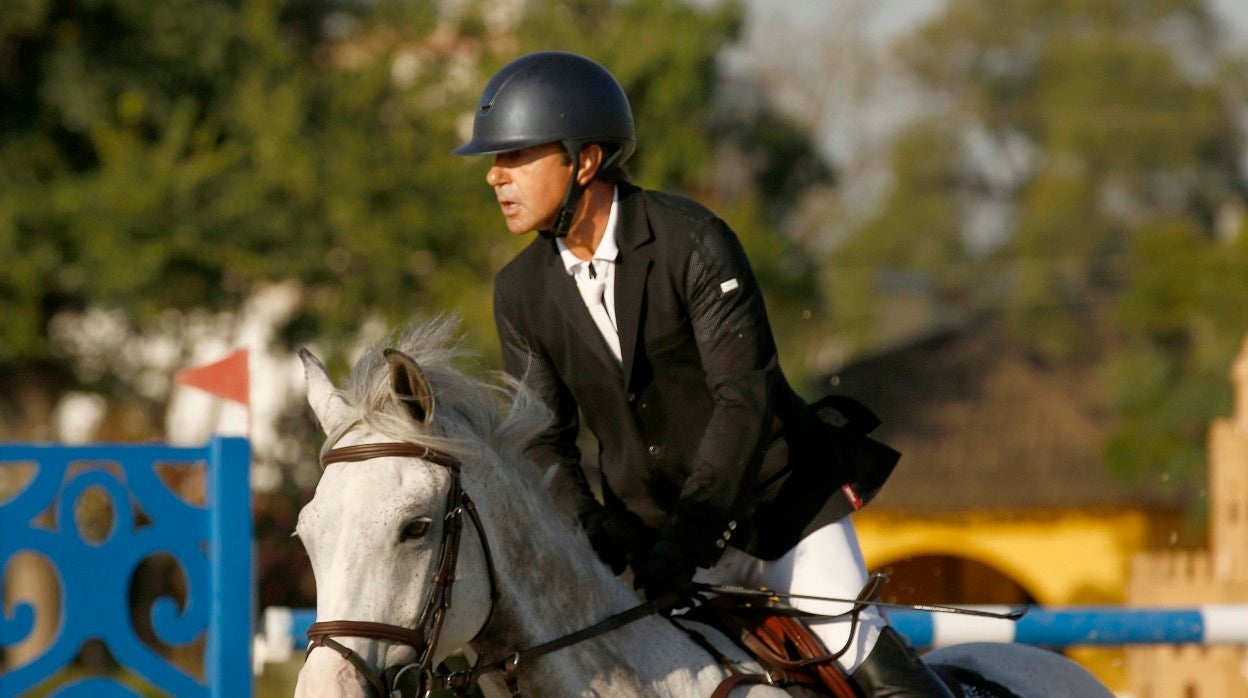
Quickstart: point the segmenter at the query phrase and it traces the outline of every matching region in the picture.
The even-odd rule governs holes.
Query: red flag
[[[180,370],[175,377],[175,383],[194,387],[225,399],[234,401],[249,406],[249,384],[248,351],[244,349],[239,349],[223,359],[212,364]]]

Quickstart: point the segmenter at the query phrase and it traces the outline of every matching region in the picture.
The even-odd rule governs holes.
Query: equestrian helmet
[[[568,52],[547,51],[529,54],[513,60],[497,72],[485,87],[475,113],[471,140],[453,152],[460,155],[495,154],[555,142],[560,142],[569,153],[575,155],[584,144],[594,143],[615,146],[609,165],[620,165],[631,155],[636,145],[632,112],[626,93],[608,70],[588,58]]]

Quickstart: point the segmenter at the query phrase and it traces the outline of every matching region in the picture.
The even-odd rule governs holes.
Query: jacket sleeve
[[[763,299],[744,251],[734,233],[719,218],[711,218],[700,233],[694,236],[683,283],[686,303],[714,407],[674,510],[659,537],[680,542],[703,566],[715,563],[729,542],[749,495],[771,437],[775,394],[770,383],[782,379]]]
[[[559,476],[572,489],[577,517],[599,506],[581,466],[581,456],[577,441],[579,430],[579,411],[574,399],[548,359],[534,344],[524,330],[520,317],[508,307],[506,294],[500,291],[501,283],[496,280],[494,295],[494,312],[504,368],[507,373],[519,380],[551,409],[554,418],[552,424],[527,447],[526,454],[543,471],[552,466],[557,467]]]

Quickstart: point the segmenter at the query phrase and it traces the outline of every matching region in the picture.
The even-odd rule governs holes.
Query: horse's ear
[[[332,413],[336,407],[343,404],[322,362],[308,350],[304,348],[299,350],[298,354],[304,366],[307,389],[307,399],[320,426],[324,432],[328,424],[332,423]]]
[[[396,397],[418,423],[427,425],[431,422],[434,412],[434,397],[431,387],[425,374],[416,361],[404,353],[394,349],[387,349],[383,352],[390,366],[393,391]]]

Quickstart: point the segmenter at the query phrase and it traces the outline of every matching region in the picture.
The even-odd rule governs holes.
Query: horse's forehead
[[[335,470],[334,488],[348,498],[358,498],[362,496],[375,497],[379,496],[389,499],[431,498],[437,486],[445,482],[446,475],[443,468],[410,458],[385,457],[358,462],[349,462],[337,464],[326,471]]]
[[[341,525],[347,521],[356,520],[356,515],[367,512],[385,515],[392,512],[409,511],[413,513],[425,513],[442,501],[448,475],[443,468],[406,458],[376,458],[367,461],[336,463],[326,469],[317,485],[315,494],[300,517],[302,523],[307,517],[319,518],[317,514],[323,514],[335,520],[335,525]],[[376,517],[358,518],[362,522]]]

